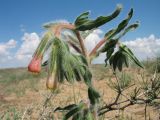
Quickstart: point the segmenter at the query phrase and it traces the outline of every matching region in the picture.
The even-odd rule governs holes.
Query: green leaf
[[[84,120],[95,120],[94,116],[93,115],[90,111],[88,111],[86,117],[86,119]]]
[[[105,34],[105,38],[110,39],[113,37],[113,33],[114,35],[116,30],[114,29],[112,29],[110,30]]]
[[[82,31],[89,30],[96,28],[97,28],[110,21],[119,15],[120,12],[122,8],[121,5],[118,5],[116,9],[111,15],[107,16],[101,16],[94,20],[92,20],[88,19],[89,12],[82,13],[78,18],[77,16],[76,22],[75,20],[76,30]]]
[[[70,32],[72,33],[68,32],[70,33],[66,32],[64,35],[65,38],[71,41],[77,45],[79,44],[79,42],[77,38],[76,37],[75,32]],[[62,33],[62,35],[63,35],[63,34]]]
[[[104,46],[105,47],[101,47],[103,48],[99,51],[103,53],[108,51],[109,49],[114,48],[115,48],[118,41],[118,39],[112,39],[107,42],[106,43]]]
[[[118,39],[112,39],[108,40],[105,44],[100,50],[99,52],[102,53],[106,52],[106,56],[107,58],[105,60],[106,65],[104,66],[107,66],[107,63],[110,58],[111,57],[113,53],[115,48],[118,41]]]
[[[48,64],[48,60],[47,60],[40,66],[47,66]]]
[[[121,44],[120,47],[121,50],[124,51],[125,55],[126,53],[126,57],[127,55],[130,60],[131,60],[140,67],[144,68],[143,67],[143,64],[138,60],[130,49],[125,45]]]
[[[115,33],[118,33],[122,30],[127,26],[129,22],[132,17],[133,13],[133,9],[132,8],[128,14],[127,18],[120,23],[117,28]]]
[[[72,49],[73,47],[78,53],[82,53],[80,49],[76,44],[71,41],[66,41],[68,42],[71,47],[72,45]]]
[[[125,64],[127,68],[129,65],[129,59],[131,60],[139,66],[143,68],[143,66],[141,62],[136,58],[131,50],[125,45],[121,44],[119,47],[119,49],[114,55],[110,56],[113,52],[114,51],[107,51],[111,53],[107,53],[110,55],[108,55],[109,57],[105,59],[106,66],[107,64],[108,59],[110,64],[111,65],[113,66],[113,70],[115,71],[117,67],[119,70],[120,71],[122,71],[123,64]],[[112,50],[111,47],[110,49]]]
[[[81,111],[84,107],[84,103],[82,101],[80,104],[72,109],[64,116],[63,120],[68,120],[68,119],[76,114]]]
[[[42,57],[46,51],[46,48],[47,50],[49,46],[47,46],[51,44],[49,43],[53,41],[50,40],[54,39],[54,37],[51,32],[46,32],[44,36],[43,36],[41,41],[38,46],[34,54],[35,55],[37,55],[37,57]]]
[[[106,42],[104,46],[100,49],[98,51],[97,50],[96,57],[100,55],[100,53],[107,52],[108,50],[107,57],[105,60],[106,66],[107,64],[107,63],[108,60],[111,56],[114,51],[113,48],[115,48],[116,45],[119,39],[127,33],[128,31],[133,30],[137,28],[139,24],[137,23],[130,25],[127,27],[128,24],[133,15],[133,10],[132,8],[128,14],[127,18],[126,18],[122,21],[120,23],[117,27],[118,28],[112,29],[105,34],[105,38]],[[114,67],[116,67],[115,65],[114,63]],[[116,60],[113,61],[116,62]],[[119,68],[121,68],[120,65]],[[127,66],[127,61],[126,64]]]
[[[114,51],[114,48],[113,47],[109,49],[108,50],[106,54],[106,58],[107,57],[105,60],[106,65],[104,66],[107,66],[107,63],[108,61],[111,57]]]
[[[61,107],[57,107],[54,111],[54,112],[62,110],[64,111],[65,110],[70,110],[78,106],[76,104],[72,104],[70,105],[69,105],[63,108]]]
[[[86,22],[88,22],[88,18],[89,12],[88,11],[83,13],[79,16],[78,16],[76,20],[75,21],[75,25],[78,26],[84,24]]]
[[[121,70],[122,72],[122,66],[124,62],[124,58],[121,56],[118,60],[117,62],[117,66],[120,72]]]
[[[122,52],[118,51],[114,54],[113,65],[113,70],[115,71],[119,63],[118,62],[119,58],[121,58],[121,53]]]
[[[114,72],[116,69],[117,67],[119,71],[122,71],[123,64],[127,65],[125,66],[128,67],[128,57],[122,50],[118,50],[116,53],[109,58],[110,65],[114,66],[113,67]]]
[[[86,84],[86,85],[90,87],[91,85],[92,87],[92,80],[91,82],[92,76],[92,75],[90,71],[86,68],[86,71],[83,77]]]
[[[72,119],[73,120],[83,120],[83,115],[80,111],[79,113],[75,114]]]
[[[94,105],[99,102],[100,95],[93,87],[89,87],[88,90],[88,96],[91,104]]]
[[[62,41],[57,38],[55,38],[53,43],[52,46],[52,47],[49,60],[48,59],[49,67],[49,74],[53,73],[51,72],[56,72],[57,77],[58,75],[58,80],[59,82],[63,82],[65,77],[68,82],[72,83],[76,80],[77,81],[84,80],[85,83],[89,86],[91,86],[91,83],[92,75],[89,69],[88,70],[88,66],[86,58],[82,55],[76,55],[70,52],[68,45],[65,41]]]
[[[80,33],[81,37],[85,40],[89,34],[90,35],[92,32],[93,34],[94,29],[90,30],[84,31],[80,31]]]
[[[109,60],[109,64],[112,65],[113,63],[114,55],[112,55]]]
[[[79,112],[79,107],[76,107],[70,111],[64,116],[63,120],[67,120],[78,112]]]
[[[119,33],[127,26],[129,22],[132,17],[133,13],[133,9],[132,8],[128,14],[127,18],[125,19],[121,22],[120,23],[117,27],[116,29],[113,29],[106,33],[105,35],[105,39],[108,40],[112,38]]]
[[[119,39],[124,36],[127,32],[134,30],[139,26],[139,23],[138,22],[130,25],[126,28],[125,29],[118,37],[117,39]]]
[[[76,37],[74,32],[70,33],[72,32],[69,33],[67,31],[64,35],[65,42],[66,40],[68,44],[79,53],[81,54],[82,53],[80,48],[80,44],[77,38]],[[62,33],[62,35],[63,35],[63,34]]]
[[[129,62],[128,57],[124,57],[124,62],[127,68],[128,66],[129,68]]]
[[[79,55],[80,60],[87,66],[88,66],[88,63],[86,59],[83,55]]]

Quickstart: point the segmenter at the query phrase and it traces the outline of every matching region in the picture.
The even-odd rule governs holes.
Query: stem
[[[94,55],[99,54],[100,51],[97,51],[108,39],[103,38],[92,50],[89,55],[90,58],[91,56],[91,58],[90,62],[92,60],[92,56],[96,56]],[[120,43],[120,42],[118,42],[117,44],[119,47]]]
[[[39,115],[39,120],[41,120],[43,116],[43,112],[44,114],[46,107],[47,109],[47,105],[53,96],[54,95],[56,94],[52,91],[51,90],[49,96],[47,96],[43,104],[42,109],[42,110]]]
[[[147,120],[147,102],[145,105],[145,120]]]
[[[77,104],[76,96],[75,89],[73,83],[72,84],[72,89],[73,93],[74,103]]]
[[[59,24],[52,29],[52,30],[54,33],[55,37],[58,37],[59,38],[61,34],[61,30],[63,29],[67,29],[74,30],[75,28],[75,26],[71,24],[65,23],[59,23]]]
[[[61,34],[62,29],[66,29],[75,30],[75,26],[71,24],[67,23],[61,23],[59,24],[53,28],[52,29],[53,34],[54,32],[55,37],[59,38]],[[84,44],[83,40],[79,32],[80,31],[75,31],[76,34],[80,44],[82,51],[83,55],[87,58],[88,58],[87,55],[87,51]]]
[[[135,104],[129,103],[121,107],[112,107],[112,106],[109,108],[103,109],[105,110],[99,111],[98,117],[99,116],[100,116],[106,113],[107,112],[117,110],[123,110],[128,107],[133,105]]]
[[[87,59],[88,57],[87,51],[84,44],[84,41],[81,36],[79,32],[80,31],[75,31],[76,34],[80,44],[82,51],[82,52]]]
[[[106,39],[102,39],[92,50],[89,55],[90,57],[96,54],[96,52],[106,41]]]

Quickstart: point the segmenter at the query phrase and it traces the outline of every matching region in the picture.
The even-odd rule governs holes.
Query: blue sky
[[[24,41],[21,39],[26,35],[31,35],[31,33],[35,33],[39,36],[44,30],[42,27],[43,23],[51,21],[64,19],[70,22],[73,22],[77,16],[81,13],[85,11],[91,11],[91,18],[95,18],[97,16],[102,15],[106,15],[112,12],[119,3],[123,5],[123,9],[120,15],[114,20],[110,23],[100,28],[104,33],[111,28],[117,25],[127,14],[130,8],[134,8],[134,14],[133,18],[130,22],[140,21],[141,25],[136,31],[130,33],[124,37],[124,41],[129,40],[135,40],[138,38],[145,38],[154,37],[154,39],[159,39],[160,35],[160,27],[159,23],[160,19],[160,9],[159,4],[160,6],[160,1],[158,0],[102,0],[0,0],[0,44],[1,46],[12,40],[16,41],[15,46],[9,48],[8,53],[12,57],[15,55],[22,45]],[[11,66],[16,66],[10,61],[9,63],[13,65],[8,65],[4,62],[0,62],[0,67]],[[18,66],[22,66],[27,64],[20,64]],[[0,55],[1,59],[5,55]]]

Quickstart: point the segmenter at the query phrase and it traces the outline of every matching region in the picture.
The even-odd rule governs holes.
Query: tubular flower
[[[36,73],[39,73],[41,71],[41,67],[42,57],[37,57],[35,55],[29,64],[28,67],[28,71]]]
[[[50,76],[49,74],[46,82],[46,87],[51,90],[53,90],[53,91],[57,89],[58,85],[58,76],[57,78],[56,74],[52,73]]]
[[[47,49],[49,42],[49,41],[51,37],[51,33],[49,32],[45,33],[45,34],[42,39],[37,48],[34,54],[34,56],[30,63],[28,67],[28,70],[31,72],[39,73],[41,69],[42,58]]]

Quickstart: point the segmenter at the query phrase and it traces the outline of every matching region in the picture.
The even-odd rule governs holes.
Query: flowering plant
[[[115,72],[117,68],[121,72],[124,64],[127,68],[129,65],[129,61],[132,61],[139,66],[143,68],[143,66],[130,49],[125,45],[120,42],[121,38],[128,32],[137,28],[139,24],[138,22],[129,25],[129,22],[133,15],[133,9],[130,10],[126,18],[119,23],[116,28],[111,29],[106,33],[104,37],[91,51],[87,51],[86,47],[84,44],[84,40],[88,32],[92,31],[109,22],[118,16],[122,8],[119,4],[114,12],[107,16],[100,16],[93,20],[89,18],[89,12],[85,12],[78,16],[73,23],[64,23],[58,22],[45,24],[44,26],[47,30],[34,54],[32,59],[28,67],[28,71],[40,73],[41,68],[41,64],[47,68],[48,76],[46,81],[46,85],[49,90],[55,91],[59,86],[62,83],[66,80],[70,83],[72,83],[75,81],[81,81],[83,80],[88,87],[88,98],[89,102],[82,101],[77,105],[70,105],[60,109],[67,110],[69,111],[66,114],[63,119],[65,120],[70,118],[71,116],[73,120],[91,120],[98,119],[98,116],[104,114],[103,109],[104,111],[105,107],[99,108],[99,104],[100,94],[94,87],[92,83],[92,74],[89,67],[93,60],[103,53],[106,53],[105,63],[107,66],[108,62]],[[44,55],[50,53],[48,58],[43,64],[42,61]],[[64,30],[70,31],[70,34],[64,34]],[[118,96],[115,104],[118,100],[119,96]],[[60,110],[56,109],[55,111]],[[74,52],[72,51],[74,48]]]

